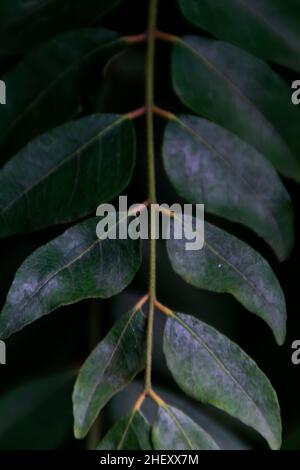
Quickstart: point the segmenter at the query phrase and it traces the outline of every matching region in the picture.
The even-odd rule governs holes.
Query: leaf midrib
[[[268,21],[266,17],[260,12],[248,4],[243,0],[237,0],[237,1],[244,9],[249,11],[251,15],[255,17],[262,23],[263,23],[269,27],[271,31],[277,35],[282,39],[283,39],[286,44],[287,45],[292,48],[292,50],[296,52],[298,54],[297,48],[295,46],[289,38],[284,35],[281,31],[276,29],[275,25],[274,25]]]
[[[138,313],[143,315],[143,311],[139,309],[138,310],[134,309],[131,314],[129,318],[124,326],[122,331],[117,341],[103,370],[100,375],[98,375],[94,385],[91,390],[88,398],[85,404],[85,410],[83,421],[84,423],[90,411],[90,406],[93,399],[97,391],[99,385],[104,376],[105,376],[106,372],[111,365],[117,351],[122,342],[124,337],[132,322],[136,314]],[[105,338],[99,345],[100,345],[107,339]],[[120,387],[117,388],[120,389]]]
[[[165,405],[163,408],[164,411],[168,414],[175,424],[175,425],[177,428],[181,433],[186,441],[188,445],[191,450],[195,450],[193,445],[183,427],[168,405]]]
[[[60,161],[59,164],[51,168],[48,172],[44,174],[37,180],[23,191],[14,199],[1,209],[1,214],[3,214],[15,204],[19,200],[26,195],[26,196],[39,185],[44,182],[54,173],[60,168],[67,164],[73,158],[79,155],[91,145],[99,139],[100,139],[108,133],[113,129],[126,120],[126,114],[117,119],[111,124],[104,129],[103,129],[74,151],[71,153],[63,157],[63,160]]]
[[[195,340],[202,345],[209,355],[213,358],[226,375],[228,375],[232,380],[238,387],[250,402],[252,402],[257,410],[263,421],[267,425],[267,429],[271,429],[270,425],[262,413],[259,407],[256,402],[248,393],[234,376],[231,372],[226,366],[218,357],[201,337],[180,317],[173,311],[173,317],[182,327],[186,329]],[[273,432],[271,431],[271,432],[273,436]]]
[[[238,273],[251,288],[256,292],[257,292],[267,305],[273,309],[275,309],[280,315],[280,312],[277,308],[277,307],[272,304],[258,288],[258,287],[254,284],[245,276],[243,272],[239,270],[236,266],[231,263],[222,255],[210,244],[205,240],[204,239],[204,243],[208,248],[211,251],[226,264]],[[181,221],[175,214],[174,217]],[[267,318],[267,322],[269,322],[269,318]]]
[[[248,97],[244,94],[242,92],[232,80],[222,71],[217,68],[209,59],[196,49],[193,45],[189,44],[186,40],[182,39],[178,39],[178,45],[187,49],[191,51],[198,61],[205,63],[208,68],[212,69],[212,71],[224,80],[228,85],[236,94],[242,100],[248,104],[255,112],[255,113],[261,117],[265,124],[272,132],[272,134],[276,134],[277,138],[285,148],[286,153],[285,154],[289,156],[290,161],[292,161],[298,167],[298,163],[289,149],[285,141],[272,124],[266,117]]]
[[[38,287],[31,295],[27,297],[25,302],[22,303],[22,307],[23,309],[31,302],[32,298],[36,296],[53,278],[63,271],[67,270],[75,263],[85,255],[91,250],[99,243],[100,244],[103,240],[98,238],[92,243],[82,252],[77,256],[66,264],[62,266],[53,273],[40,285]],[[2,331],[2,335],[5,335],[8,330],[13,322],[13,318],[11,316],[9,321],[7,323],[6,328]],[[126,216],[122,217],[117,223],[118,224],[125,220]],[[107,234],[114,229],[116,225],[114,224],[107,232]]]
[[[26,115],[48,92],[50,90],[66,76],[72,69],[85,60],[102,49],[105,49],[113,46],[119,43],[122,43],[122,38],[119,38],[105,44],[101,44],[91,51],[81,56],[75,61],[70,64],[62,73],[58,75],[56,79],[53,81],[33,99],[17,117],[17,118],[13,120],[4,132],[0,137],[0,145],[4,141],[14,128]]]
[[[236,170],[235,168],[218,149],[207,141],[199,134],[190,127],[180,118],[176,117],[176,120],[180,126],[186,129],[207,147],[211,151],[217,155],[219,159],[223,161],[238,177],[247,186],[255,200],[259,203],[260,207],[265,211],[266,210],[271,220],[271,223],[277,234],[280,240],[282,241],[282,236],[280,232],[275,218],[267,205],[263,205],[265,201],[261,199],[261,197],[257,198],[257,193],[255,193],[249,181]]]

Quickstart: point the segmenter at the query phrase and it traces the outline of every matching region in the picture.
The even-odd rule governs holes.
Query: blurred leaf
[[[97,61],[98,67],[104,64],[112,54],[120,49],[122,42],[117,34],[107,30],[97,29],[85,29],[65,33],[53,39],[29,54],[17,65],[3,77],[7,90],[7,104],[1,107],[0,116],[0,139],[1,161],[5,160],[34,137],[76,115],[81,109],[83,89],[87,84],[83,81],[93,60]]]
[[[112,9],[120,4],[122,0],[90,0],[86,1],[78,0],[1,0],[0,7],[0,57],[12,54],[19,54],[39,43],[61,32],[83,26],[88,26],[96,20],[98,20]]]
[[[293,426],[291,431],[289,430],[289,426],[286,426],[286,430],[289,432],[283,440],[282,450],[299,450],[300,448],[300,430],[299,426],[294,427]]]
[[[286,331],[286,308],[284,295],[277,279],[268,263],[261,255],[246,244],[235,237],[209,223],[205,223],[205,239],[203,248],[197,251],[186,249],[187,238],[192,236],[192,224],[185,226],[185,233],[182,239],[171,238],[167,243],[168,254],[173,268],[185,281],[196,287],[216,292],[230,293],[243,305],[250,311],[265,320],[272,330],[279,345],[284,342]]]
[[[152,439],[154,444],[154,448],[160,450],[218,450],[218,446],[206,431],[205,431],[180,410],[167,405],[163,407],[159,407],[157,418],[153,426],[152,435]]]
[[[72,413],[71,398],[70,398],[74,377],[71,372],[66,372],[44,378],[35,380],[19,386],[4,395],[0,396],[0,449],[7,450],[36,450],[55,449],[59,447],[72,431]]]
[[[178,0],[182,12],[189,21],[219,38],[233,43],[263,58],[291,68],[299,72],[300,68],[300,3],[296,0],[213,0],[203,0],[199,1],[191,0]]]
[[[102,440],[96,450],[151,450],[150,437],[150,425],[140,411],[133,411],[128,417],[124,418],[117,422]]]
[[[31,231],[56,224],[73,221],[94,211],[98,205],[115,197],[127,186],[132,174],[135,157],[135,137],[132,122],[122,115],[99,115],[90,116],[68,123],[37,138],[30,143],[5,165],[0,174],[0,237]]]
[[[74,417],[74,429],[75,437],[82,438],[86,435],[101,410],[112,397],[114,395],[125,387],[145,366],[146,322],[146,316],[142,310],[131,310],[122,316],[113,327],[108,334],[105,339],[101,341],[88,358],[80,370],[74,389],[73,395]]]
[[[0,338],[6,338],[36,320],[61,306],[71,304],[86,298],[108,298],[119,293],[131,282],[141,264],[140,240],[133,241],[129,237],[127,240],[99,239],[96,234],[96,227],[98,219],[94,218],[70,228],[60,236],[38,249],[23,263],[17,272],[14,281],[8,294],[6,303],[0,316]]]
[[[281,444],[281,427],[280,410],[276,394],[267,378],[252,359],[248,356],[234,343],[211,327],[191,316],[182,314],[176,314],[167,320],[164,338],[164,351],[168,366],[172,373],[175,380],[187,395],[221,409],[257,430],[268,442],[272,449],[278,449]]]
[[[182,41],[178,41],[174,47],[172,71],[174,89],[183,103],[195,112],[200,114],[226,128],[254,147],[272,162],[275,168],[284,175],[300,182],[300,164],[290,150],[287,144],[279,134],[273,122],[280,122],[283,118],[286,123],[278,126],[283,128],[293,121],[296,111],[289,107],[290,112],[286,113],[288,106],[283,107],[282,112],[277,110],[276,99],[278,89],[265,81],[265,76],[259,71],[264,65],[253,57],[231,45],[195,36],[188,36]],[[263,94],[269,94],[273,98],[265,98]],[[272,119],[273,114],[281,118]],[[255,83],[249,86],[250,79]]]
[[[286,258],[290,253],[294,242],[293,219],[293,211],[290,198],[276,173],[269,162],[253,148],[226,130],[206,120],[191,116],[178,116],[168,124],[164,140],[163,152],[165,169],[170,179],[180,196],[193,203],[204,203],[207,211],[233,221],[243,223],[265,239],[272,247],[280,259]]]

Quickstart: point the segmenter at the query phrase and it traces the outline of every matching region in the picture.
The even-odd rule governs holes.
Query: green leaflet
[[[104,340],[101,341],[88,358],[80,370],[74,389],[73,395],[74,415],[74,433],[77,438],[82,438],[86,435],[100,411],[111,398],[114,395],[121,390],[144,368],[145,364],[146,326],[146,316],[142,310],[132,310],[123,315],[120,319],[113,327]],[[116,439],[115,430],[111,439]],[[116,434],[119,436],[119,429]]]
[[[174,270],[187,282],[196,287],[216,292],[230,293],[247,309],[265,320],[272,330],[278,344],[283,344],[286,332],[286,309],[284,295],[276,277],[268,263],[261,255],[246,244],[235,237],[209,223],[206,222],[204,247],[198,251],[186,250],[187,235],[192,235],[191,224],[185,226],[186,232],[181,240],[177,240],[173,237],[167,241],[168,255]]]
[[[164,336],[164,351],[168,366],[179,386],[190,396],[204,403],[208,403],[221,409],[257,430],[268,442],[272,449],[280,449],[281,441],[281,427],[280,410],[276,394],[267,378],[252,359],[234,343],[211,327],[193,317],[182,314],[175,314],[174,317],[168,318]]]
[[[82,97],[89,82],[89,75],[92,65],[96,63],[98,69],[105,64],[110,57],[122,47],[122,41],[116,33],[102,29],[82,29],[61,34],[31,52],[19,63],[3,77],[7,88],[7,104],[0,109],[0,147],[2,163],[33,138],[49,129],[61,124],[78,113],[82,107]],[[18,140],[14,137],[18,134]]]
[[[6,303],[0,316],[0,339],[6,338],[36,320],[61,306],[71,304],[86,298],[108,298],[119,293],[131,282],[141,264],[140,240],[134,241],[130,239],[124,240],[98,240],[96,233],[97,219],[93,218],[66,231],[60,236],[37,250],[25,260],[17,272],[7,297]]]
[[[158,411],[158,415],[152,429],[152,439],[154,444],[154,448],[158,450],[218,450],[218,446],[206,431],[205,431],[179,409],[167,405],[164,407],[160,407]]]
[[[177,116],[168,124],[164,139],[163,153],[165,169],[170,179],[180,196],[193,203],[204,203],[207,211],[233,221],[242,223],[252,229],[269,243],[277,255],[279,259],[284,260],[290,253],[294,243],[293,212],[290,198],[276,173],[269,162],[253,148],[234,135],[217,125],[206,120],[191,116]]]
[[[300,6],[298,0],[216,0],[212,1],[208,0],[178,0],[181,9],[186,18],[197,26],[208,31],[219,38],[233,43],[263,58],[291,68],[299,72],[300,68]]]
[[[59,448],[67,437],[71,435],[72,423],[72,409],[70,396],[74,379],[74,375],[69,371],[33,380],[20,385],[0,396],[0,412],[1,416],[0,427],[0,450],[38,450],[55,449]],[[46,425],[41,425],[41,423],[46,423]]]
[[[150,435],[150,426],[148,422],[140,411],[133,411],[129,416],[118,421],[109,431],[97,447],[97,450],[151,450]]]
[[[0,7],[0,57],[12,54],[19,54],[29,49],[38,43],[44,41],[60,32],[84,26],[88,26],[98,20],[112,9],[120,4],[122,0],[90,0],[86,2],[78,0],[1,0]]]
[[[126,116],[102,114],[85,117],[63,125],[35,139],[6,164],[0,172],[0,237],[31,231],[52,225],[72,221],[89,214],[94,211],[98,205],[115,197],[127,186],[131,178],[135,161],[135,135],[132,123]]]
[[[278,80],[274,79],[275,86],[269,85],[274,93],[274,102],[266,95],[271,92],[266,86],[265,76],[273,75],[269,69],[265,70],[266,66],[249,55],[231,45],[195,36],[188,36],[174,44],[172,64],[172,76],[175,92],[183,103],[195,112],[200,114],[233,132],[243,140],[251,145],[271,161],[275,168],[285,176],[300,182],[300,165],[280,133],[281,129],[286,129],[287,123],[291,122],[294,137],[293,141],[299,150],[299,142],[296,138],[298,118],[294,123],[295,115],[299,116],[299,110],[295,110],[288,99],[288,104],[280,108],[281,99],[276,97],[283,86],[278,86]],[[288,136],[287,131],[281,134]]]

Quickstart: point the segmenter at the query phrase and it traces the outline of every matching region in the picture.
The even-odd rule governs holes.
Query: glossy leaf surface
[[[291,68],[299,72],[300,68],[300,6],[298,0],[217,0],[213,2],[209,0],[178,0],[182,12],[189,21],[219,38],[233,43],[263,58]]]
[[[81,438],[85,436],[99,413],[112,396],[124,388],[145,366],[146,316],[142,310],[132,310],[123,315],[120,319],[113,327],[104,340],[101,341],[88,358],[80,370],[75,386],[73,395],[74,413],[74,430],[76,438]],[[113,433],[113,439],[117,438]],[[117,433],[119,436],[119,427]]]
[[[36,230],[52,225],[72,221],[96,211],[98,205],[115,197],[126,187],[130,180],[135,160],[135,136],[132,122],[124,116],[109,114],[98,114],[72,121],[37,138],[30,143],[5,165],[0,172],[0,237]]]
[[[152,439],[154,444],[154,448],[158,450],[218,450],[218,446],[210,436],[197,424],[180,410],[174,407],[166,405],[165,407],[160,407],[158,411],[158,415],[154,423],[152,433]]]
[[[290,198],[271,164],[254,149],[231,133],[217,125],[206,120],[191,116],[178,116],[168,124],[165,135],[163,150],[164,164],[166,171],[178,194],[190,202],[205,204],[205,210],[233,221],[242,223],[252,229],[269,243],[281,260],[289,255],[292,248],[294,239],[293,226],[293,211]]]
[[[267,95],[273,87],[260,79],[262,64],[245,52],[231,45],[196,36],[187,36],[182,41],[178,41],[174,46],[172,64],[172,76],[174,89],[181,101],[193,111],[213,121],[232,132],[254,147],[270,161],[283,175],[300,181],[300,161],[295,157],[277,128],[287,128],[287,121],[292,122],[292,127],[297,125],[294,121],[295,115],[298,111],[288,104],[282,110]],[[291,112],[286,115],[287,106]],[[275,85],[275,98],[278,91]],[[293,134],[298,131],[294,128]],[[254,78],[257,72],[258,78]],[[252,79],[253,83],[249,86]]]
[[[216,330],[192,316],[176,313],[176,317],[168,318],[164,336],[164,351],[168,366],[172,373],[175,380],[185,393],[202,402],[211,404],[225,411],[255,429],[265,437],[272,449],[278,449],[281,444],[281,426],[280,411],[276,394],[267,378],[252,359],[235,344]]]
[[[150,435],[150,425],[140,411],[134,411],[131,415],[118,421],[109,431],[100,443],[96,450],[151,450]]]
[[[124,240],[100,240],[96,234],[97,219],[93,218],[69,229],[60,236],[40,248],[27,258],[17,272],[7,297],[6,303],[0,316],[0,338],[6,338],[36,320],[61,306],[71,304],[86,298],[108,298],[120,292],[131,282],[141,264],[140,240],[134,241],[130,239]]]
[[[230,293],[246,308],[266,321],[272,330],[278,343],[282,344],[285,338],[286,330],[286,309],[284,295],[277,279],[270,266],[262,256],[248,245],[235,237],[211,224],[205,223],[205,238],[204,247],[199,250],[186,250],[187,236],[191,236],[193,232],[191,226],[185,226],[186,233],[182,240],[177,240],[173,237],[167,241],[168,254],[173,268],[185,281],[196,287],[216,292]]]

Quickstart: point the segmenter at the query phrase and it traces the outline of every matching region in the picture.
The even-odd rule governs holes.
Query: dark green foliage
[[[73,398],[75,423],[74,428],[75,436],[79,438],[84,437],[100,411],[111,397],[127,385],[135,376],[139,372],[144,368],[145,360],[146,317],[142,310],[132,310],[121,317],[103,341],[101,341],[94,351],[90,355],[81,369],[74,389]]]
[[[116,423],[103,439],[97,448],[97,450],[151,450],[150,435],[150,425],[142,414],[138,411],[134,411],[127,417],[122,419]]]
[[[193,287],[221,294],[230,294],[246,309],[264,320],[270,327],[278,344],[283,344],[286,334],[286,302],[271,255],[266,259],[260,252],[260,238],[266,242],[281,262],[291,255],[294,244],[294,213],[291,198],[279,174],[300,183],[300,110],[291,103],[290,87],[274,63],[300,72],[300,8],[296,0],[177,0],[180,11],[200,32],[180,38],[166,34],[155,35],[155,19],[149,14],[149,36],[126,37],[99,26],[99,21],[110,11],[122,4],[122,0],[51,0],[43,1],[3,0],[0,4],[0,66],[7,89],[7,104],[0,107],[0,238],[28,234],[48,229],[32,246],[40,246],[21,263],[10,288],[0,316],[0,339],[5,339],[37,320],[62,307],[88,299],[108,299],[124,291],[134,279],[142,263],[141,240],[98,238],[96,208],[103,202],[113,202],[130,184],[135,173],[142,198],[155,202],[155,159],[162,158],[166,174],[179,197],[192,204],[204,204],[206,213],[232,222],[228,231],[218,227],[221,221],[205,222],[204,247],[196,251],[186,250],[187,233],[192,232],[194,219],[185,220],[185,238],[167,240],[166,247],[172,270]],[[125,295],[121,297],[118,320],[113,324],[111,304],[101,303],[98,320],[108,327],[88,350],[92,351],[79,370],[73,393],[74,436],[85,438],[105,406],[146,368],[145,388],[130,411],[123,412],[98,445],[98,450],[219,450],[219,440],[207,426],[191,414],[163,401],[152,389],[151,378],[152,356],[157,355],[156,344],[161,338],[151,326],[155,306],[167,316],[163,337],[163,350],[167,365],[175,381],[188,397],[221,410],[259,433],[274,450],[281,446],[281,417],[277,396],[269,380],[254,361],[237,344],[198,318],[175,312],[155,300],[156,245],[151,241],[149,298],[141,274],[136,289],[142,288],[141,301],[127,310]],[[20,386],[0,397],[0,448],[30,448],[38,433],[34,448],[58,448],[68,436],[72,375],[66,372]],[[117,102],[120,94],[130,94],[119,76],[129,56],[144,62],[143,49],[123,55],[118,54],[144,40],[149,44],[146,67],[147,96],[144,108],[126,110]],[[153,85],[160,87],[160,70],[154,82],[154,43],[157,36],[170,42],[170,77],[174,102],[187,108],[179,114],[153,107],[152,95],[162,98]],[[154,110],[167,120],[160,154],[156,155],[153,120]],[[133,121],[147,112],[147,133],[139,153],[136,173],[136,131],[141,129]],[[156,419],[148,420],[140,411],[145,399],[151,397],[158,407]],[[177,283],[164,266],[166,292],[176,291]],[[147,153],[148,193],[141,168],[146,165],[144,147]],[[225,309],[217,312],[214,320],[227,322]],[[215,305],[212,301],[211,310],[194,309],[195,313],[210,316]],[[106,97],[101,87],[114,87],[113,96]],[[157,172],[157,187],[164,188],[163,176]],[[84,323],[91,314],[88,307],[83,312]],[[114,75],[120,78],[120,89],[115,88]],[[134,64],[130,65],[130,77],[135,74]],[[149,0],[153,14],[156,0]],[[143,306],[147,302],[151,303],[148,312]],[[241,240],[248,234],[251,242]],[[132,200],[136,194],[128,188]]]

